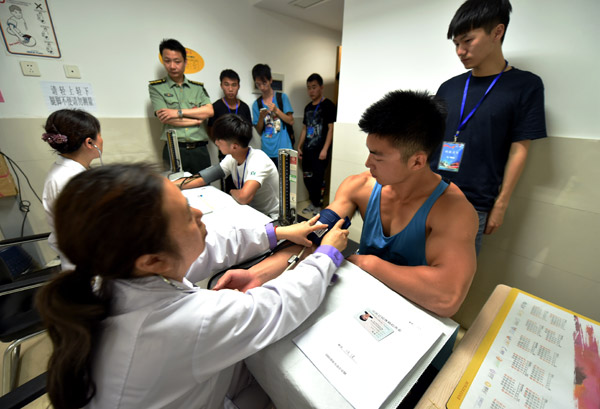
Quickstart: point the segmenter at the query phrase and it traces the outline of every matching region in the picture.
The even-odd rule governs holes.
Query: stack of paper
[[[341,307],[321,320],[293,340],[298,347],[345,399],[356,408],[379,408],[390,394],[444,333],[444,326],[440,321],[416,307],[394,292],[389,291],[378,291],[376,297],[366,290],[364,295]]]

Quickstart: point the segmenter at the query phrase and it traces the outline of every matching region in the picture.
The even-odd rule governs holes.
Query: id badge
[[[438,170],[441,170],[454,172],[458,172],[464,151],[465,143],[457,142],[450,142],[444,141],[442,148],[440,158],[438,165]]]
[[[359,323],[376,341],[380,341],[386,337],[394,332],[390,325],[383,321],[377,313],[370,309],[360,311],[355,314],[355,318]]]
[[[270,138],[272,138],[273,137],[274,129],[273,125],[270,124],[266,126],[265,131],[265,137]]]
[[[307,126],[307,138],[312,138],[313,135],[315,130],[313,126],[309,126],[308,128]]]

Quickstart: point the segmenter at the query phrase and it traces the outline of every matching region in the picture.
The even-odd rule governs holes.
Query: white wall
[[[101,122],[104,141],[104,163],[141,161],[158,161],[162,145],[158,140],[160,124],[152,115],[148,94],[148,81],[163,77],[165,73],[158,59],[158,45],[163,38],[175,38],[201,55],[206,63],[202,71],[189,75],[190,79],[203,82],[213,101],[220,97],[219,74],[224,68],[233,68],[241,77],[240,97],[250,105],[257,96],[251,93],[252,84],[251,69],[258,62],[270,64],[273,72],[285,74],[284,91],[289,94],[295,113],[296,129],[299,136],[304,105],[309,101],[306,91],[306,79],[312,72],[319,72],[325,80],[327,97],[333,97],[337,49],[341,41],[341,33],[253,7],[249,1],[231,0],[175,0],[168,2],[152,0],[109,1],[100,2],[88,0],[47,0],[62,54],[60,59],[18,56],[0,50],[0,89],[6,102],[0,104],[0,149],[19,164],[40,196],[46,174],[55,158],[51,150],[41,139],[42,127],[49,112],[44,102],[40,81],[78,82],[91,83],[99,109],[94,113]],[[19,236],[22,218],[15,198],[0,198],[0,230],[6,238]],[[25,225],[25,234],[42,233],[48,231],[43,210],[21,176],[24,198],[33,203]],[[23,77],[18,61],[35,61],[39,66],[42,77]],[[80,80],[65,79],[63,64],[78,65],[82,76]]]
[[[507,212],[504,225],[493,236],[485,236],[475,279],[465,303],[455,318],[468,327],[497,283],[502,283],[522,289],[596,320],[600,320],[600,278],[597,267],[598,242],[597,233],[600,222],[600,189],[597,181],[600,177],[600,168],[593,158],[600,156],[600,105],[597,100],[600,84],[597,68],[600,64],[597,42],[600,32],[596,21],[600,11],[600,3],[595,0],[584,0],[568,3],[556,0],[512,0],[513,12],[504,44],[505,56],[513,66],[539,74],[545,85],[547,126],[550,138],[533,142],[528,163]],[[366,137],[356,125],[363,111],[387,92],[397,89],[422,89],[434,93],[443,81],[465,71],[454,52],[454,46],[446,37],[448,24],[463,0],[369,0],[345,0],[338,115],[334,134],[331,187],[331,197],[346,176],[365,171],[364,163],[368,154],[365,144]],[[350,236],[358,241],[363,222],[355,216]]]
[[[434,93],[443,81],[465,71],[455,54],[452,42],[446,39],[448,24],[463,0],[372,0],[367,2],[360,0],[345,0],[343,46],[338,115],[338,122],[357,123],[364,109],[389,91],[396,89],[424,89]],[[600,36],[597,18],[600,14],[600,3],[596,0],[581,0],[571,3],[557,0],[512,0],[513,10],[503,47],[505,56],[512,66],[537,73],[545,82],[547,122],[549,134],[554,136],[588,138],[600,138],[600,126],[597,120],[600,110],[597,95],[600,90],[600,77],[597,73],[599,59],[596,41]]]
[[[92,84],[98,105],[97,117],[130,118],[146,117],[150,112],[147,87],[148,81],[163,77],[165,72],[158,60],[158,45],[163,38],[176,38],[185,46],[198,52],[205,61],[204,70],[188,76],[191,80],[203,81],[213,101],[221,95],[218,78],[222,69],[231,68],[237,71],[241,77],[240,97],[250,104],[255,97],[251,92],[252,81],[251,69],[258,62],[268,63],[274,72],[285,74],[285,92],[289,92],[296,115],[302,116],[302,109],[307,101],[305,80],[312,72],[320,72],[326,82],[332,83],[335,76],[336,47],[340,44],[340,33],[253,7],[246,1],[230,0],[170,1],[144,0],[118,1],[64,0],[56,1],[48,0],[49,7],[62,55],[61,59],[56,59],[10,55],[4,48],[0,55],[1,76],[0,85],[6,103],[0,103],[0,118],[46,117],[48,113],[42,97],[39,81],[87,82]],[[42,77],[23,77],[18,61],[37,61]],[[82,75],[82,80],[65,79],[63,64],[77,65]]]

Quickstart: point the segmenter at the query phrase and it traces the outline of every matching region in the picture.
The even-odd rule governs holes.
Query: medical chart
[[[598,348],[600,337],[600,324],[513,288],[448,403],[447,408],[492,409],[513,408],[536,409],[591,409],[600,407],[600,357]]]
[[[325,317],[293,340],[298,347],[336,390],[355,408],[375,409],[380,407],[390,394],[438,340],[443,338],[444,326],[439,320],[419,309],[397,294],[386,288],[385,291],[370,292],[365,290],[362,296],[354,298],[352,303],[343,306]]]

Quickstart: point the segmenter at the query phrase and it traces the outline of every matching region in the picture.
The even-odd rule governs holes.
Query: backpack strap
[[[285,122],[283,121],[282,121],[287,131],[293,146],[294,142],[295,144],[294,132],[293,127]],[[287,114],[288,113],[284,112],[284,107],[282,93],[280,92],[276,92],[276,99],[281,111]]]

